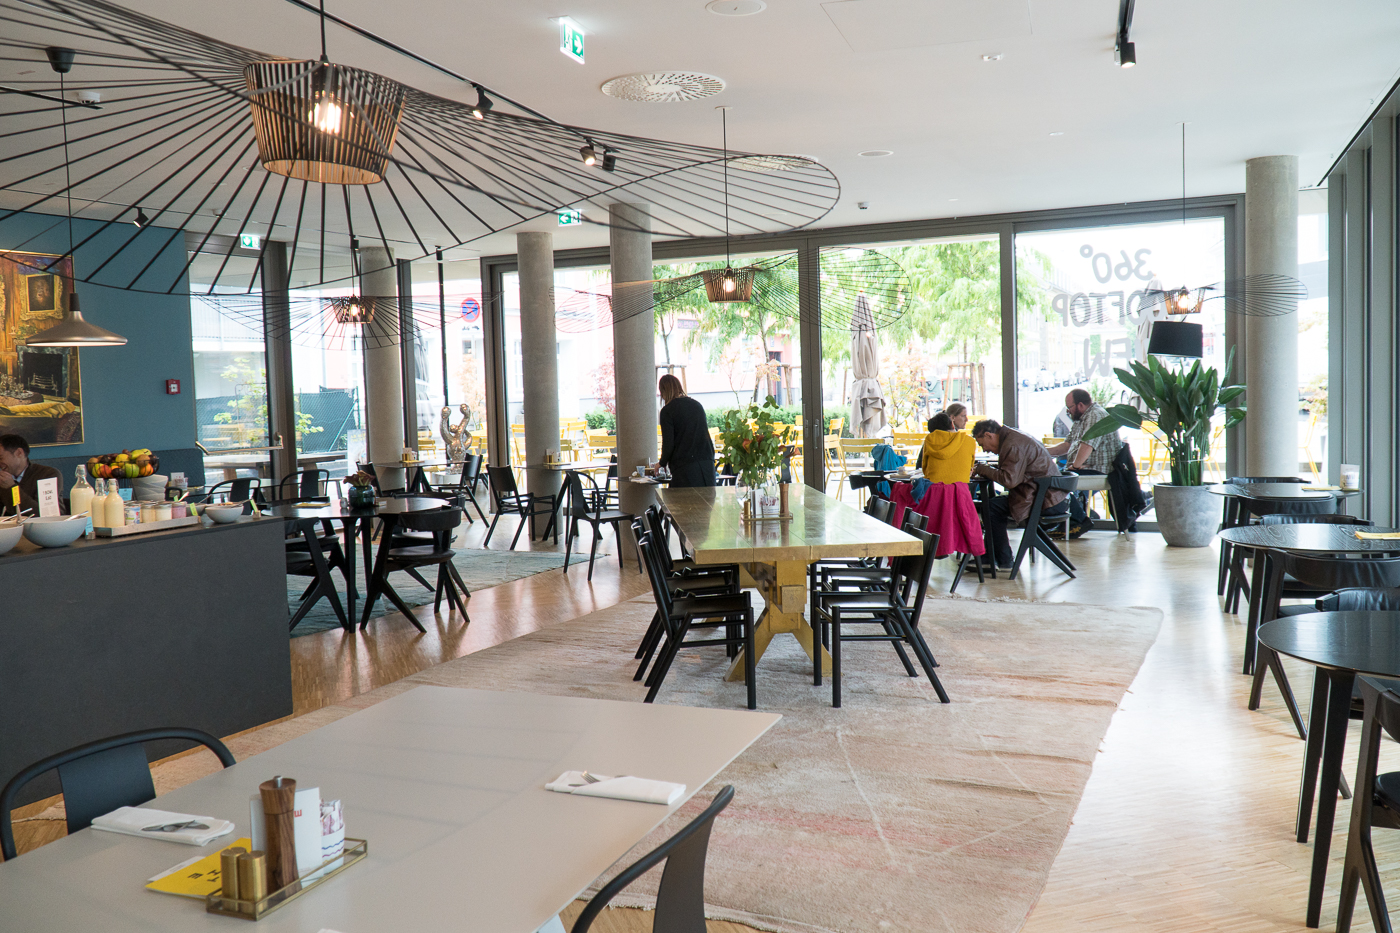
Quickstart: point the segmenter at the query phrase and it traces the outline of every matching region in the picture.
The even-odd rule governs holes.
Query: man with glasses
[[[1047,450],[1052,457],[1065,456],[1067,472],[1083,475],[1105,475],[1111,472],[1114,460],[1123,444],[1117,431],[1085,442],[1084,435],[1092,426],[1107,415],[1106,410],[1094,400],[1086,390],[1077,388],[1070,391],[1065,400],[1066,408],[1072,420],[1071,429],[1065,441]],[[1075,493],[1069,498],[1072,521],[1070,537],[1078,537],[1092,529],[1092,520],[1086,509],[1087,493]]]

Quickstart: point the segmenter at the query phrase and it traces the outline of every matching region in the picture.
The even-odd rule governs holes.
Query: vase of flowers
[[[724,412],[718,432],[722,457],[737,475],[739,484],[746,488],[752,517],[780,517],[780,500],[777,487],[777,477],[783,461],[783,436],[787,426],[778,419],[779,409],[774,396],[768,396],[763,405],[754,405]]]
[[[366,472],[362,470],[345,478],[349,486],[347,497],[348,505],[352,508],[361,508],[372,507],[375,502],[375,491],[373,487],[373,478]]]

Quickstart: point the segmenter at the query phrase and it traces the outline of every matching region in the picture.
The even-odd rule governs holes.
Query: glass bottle
[[[119,485],[116,479],[112,478],[108,483],[108,494],[105,500],[105,526],[113,528],[119,528],[125,526],[125,501],[121,495]]]
[[[93,487],[87,483],[87,469],[85,465],[81,464],[75,468],[75,481],[70,493],[70,514],[76,516],[85,512],[89,513],[85,533],[90,537],[93,533],[93,524],[91,518],[91,504],[95,497]]]

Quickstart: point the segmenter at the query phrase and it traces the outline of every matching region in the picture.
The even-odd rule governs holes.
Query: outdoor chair
[[[513,470],[509,467],[487,466],[489,485],[493,497],[495,513],[482,546],[487,547],[497,524],[504,513],[520,516],[520,522],[510,548],[514,549],[522,532],[527,525],[531,526],[530,540],[534,540],[533,520],[536,516],[549,515],[550,519],[544,530],[544,536],[548,537],[552,528],[555,544],[558,540],[557,513],[557,496],[532,493],[522,493],[518,491]]]
[[[739,650],[743,650],[748,709],[756,709],[756,686],[754,644],[755,617],[749,592],[745,591],[735,595],[674,595],[662,570],[658,551],[659,547],[638,519],[633,526],[656,604],[662,618],[664,639],[659,646],[659,653],[645,681],[648,691],[644,703],[654,701],[680,650],[703,647],[722,646],[730,658]],[[723,630],[715,638],[687,639],[691,630]]]
[[[620,527],[624,522],[631,523],[636,517],[623,511],[605,509],[603,492],[591,477],[587,477],[590,489],[585,489],[583,483],[585,475],[577,471],[569,470],[564,474],[569,500],[568,525],[566,529],[566,549],[564,569],[566,575],[569,565],[573,539],[578,536],[580,525],[586,523],[591,527],[592,535],[587,580],[591,581],[599,541],[601,537],[600,526],[611,525],[615,535],[620,568],[624,566]],[[644,572],[638,555],[638,572]]]
[[[908,675],[918,676],[905,651],[906,646],[913,652],[942,703],[951,702],[934,670],[938,665],[917,625],[926,594],[938,537],[913,526],[905,530],[922,542],[921,554],[896,557],[889,568],[855,576],[846,571],[834,570],[823,573],[819,588],[813,595],[814,638],[819,644],[813,654],[813,684],[819,686],[822,682],[822,646],[830,649],[832,667],[832,706],[841,707],[841,646],[844,641],[887,641],[891,642]],[[863,626],[855,632],[842,632],[842,624]],[[868,626],[880,626],[880,632],[871,632]]]
[[[21,791],[28,783],[47,772],[57,770],[64,800],[68,833],[72,834],[91,825],[92,820],[123,806],[137,806],[155,799],[156,795],[144,742],[179,740],[203,745],[215,753],[224,769],[236,763],[234,757],[218,738],[201,730],[175,727],[141,730],[91,742],[46,758],[21,770],[0,790],[0,853],[7,862],[17,857],[11,815]]]

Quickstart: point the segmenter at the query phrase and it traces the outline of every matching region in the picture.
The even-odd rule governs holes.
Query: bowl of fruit
[[[103,455],[90,458],[87,464],[88,471],[93,478],[113,479],[132,479],[154,475],[159,468],[159,458],[147,448],[132,450],[124,450],[119,453]]]

